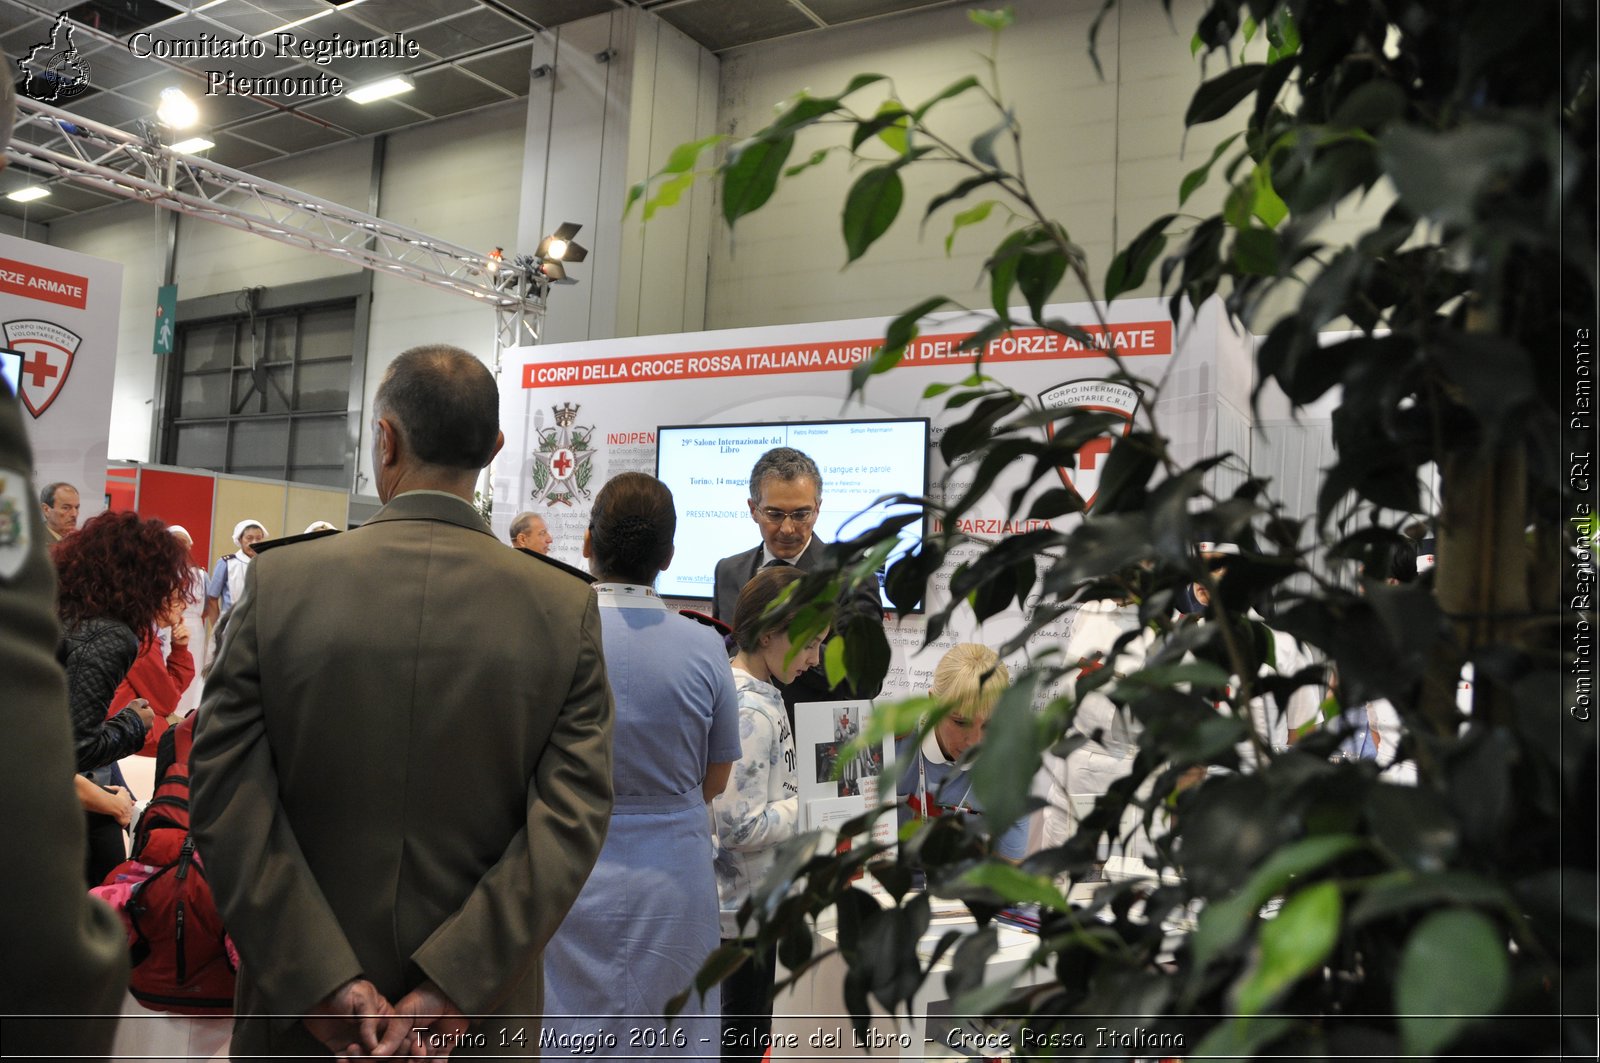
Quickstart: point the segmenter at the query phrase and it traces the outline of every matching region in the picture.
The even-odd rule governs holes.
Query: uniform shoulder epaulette
[[[290,536],[286,536],[257,543],[254,548],[257,554],[289,545],[339,534],[338,529],[326,529],[317,531]]]
[[[582,579],[585,583],[592,584],[596,582],[596,577],[577,567],[553,557],[520,547],[512,547],[519,552],[534,558],[563,572]]]
[[[677,612],[683,617],[711,629],[721,636],[726,637],[731,635],[733,629],[725,622],[702,611],[690,609],[681,609]]]

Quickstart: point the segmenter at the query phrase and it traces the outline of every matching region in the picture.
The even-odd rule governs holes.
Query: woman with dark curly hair
[[[66,670],[77,770],[86,781],[76,784],[89,820],[89,851],[85,877],[95,886],[126,856],[121,833],[131,815],[131,802],[116,761],[139,751],[152,724],[153,712],[141,698],[107,718],[114,693],[132,666],[143,643],[156,637],[156,623],[189,588],[188,555],[160,520],[143,520],[135,514],[106,512],[90,520],[79,531],[51,547],[59,581],[58,612],[64,629],[56,656]]]

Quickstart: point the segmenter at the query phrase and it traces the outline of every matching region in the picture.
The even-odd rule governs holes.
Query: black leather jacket
[[[140,649],[137,637],[127,625],[109,618],[92,618],[63,633],[56,655],[67,673],[69,706],[72,720],[77,772],[91,772],[140,751],[146,737],[146,726],[136,713],[126,708],[109,719],[105,716],[117,688],[132,666]]]

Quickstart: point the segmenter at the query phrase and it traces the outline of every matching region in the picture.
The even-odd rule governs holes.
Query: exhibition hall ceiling
[[[248,171],[263,162],[494,105],[527,96],[533,44],[540,33],[580,19],[631,7],[652,12],[713,52],[955,2],[942,0],[0,0],[0,40],[21,95],[30,71],[18,61],[37,56],[33,66],[60,71],[78,91],[53,103],[74,114],[135,133],[153,117],[162,88],[180,86],[203,107],[201,132],[216,144],[204,156],[227,167]],[[3,197],[35,179],[24,167],[15,165],[0,175],[0,212],[44,223],[116,202],[115,198],[55,179],[49,198],[24,204]],[[368,105],[318,92],[311,79],[338,79],[347,91],[391,75],[409,76],[415,89]],[[387,42],[398,55],[316,55],[339,42]],[[260,91],[253,79],[288,79],[305,94]],[[232,82],[207,82],[217,68],[234,75]],[[60,40],[60,16],[69,16],[70,40]]]

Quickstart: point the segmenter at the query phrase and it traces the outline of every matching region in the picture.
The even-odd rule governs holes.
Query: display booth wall
[[[34,488],[53,482],[69,482],[78,488],[81,500],[80,524],[106,508],[102,495],[94,488],[101,484],[107,457],[123,271],[121,264],[6,235],[0,235],[0,346],[23,355],[19,391],[34,457]]]
[[[518,348],[505,351],[501,368],[501,421],[507,442],[494,468],[494,528],[503,539],[516,512],[532,509],[545,517],[554,537],[553,555],[582,567],[581,545],[594,495],[609,477],[626,470],[655,472],[657,426],[668,425],[905,417],[929,417],[933,442],[965,412],[946,412],[943,397],[924,398],[928,386],[960,382],[974,369],[975,355],[955,347],[984,322],[971,314],[942,314],[930,319],[898,368],[871,381],[861,402],[846,403],[850,369],[879,346],[890,319],[863,319]],[[1234,331],[1214,302],[1174,324],[1164,300],[1140,299],[1113,303],[1107,321],[1132,373],[1160,387],[1154,412],[1178,462],[1186,464],[1217,451],[1218,439],[1248,439],[1249,341]],[[1062,385],[1102,382],[1115,368],[1102,351],[1037,328],[1017,330],[988,344],[982,371],[1011,388],[1037,397],[1063,395]],[[957,641],[979,641],[996,647],[1021,627],[1024,616],[1016,609],[979,624],[970,613],[958,615],[936,644],[922,650],[926,622],[916,614],[887,624],[893,655],[883,695],[898,696],[927,690],[938,656]],[[954,549],[930,587],[930,608],[948,601],[950,573],[1006,533],[1044,525],[1064,528],[1077,519],[1014,522],[1006,507],[1022,476],[1001,476],[962,523],[973,540]],[[956,497],[970,485],[970,471],[946,468],[935,445],[930,456],[931,497]],[[551,468],[552,441],[583,439],[578,465],[559,477]],[[1089,304],[1049,306],[1046,314],[1100,333]],[[1069,620],[1042,630],[1030,641],[1031,653],[1064,640]],[[745,515],[744,549],[760,543],[759,528]],[[827,482],[849,470],[822,466],[824,509],[828,506]],[[681,605],[710,610],[707,601],[684,601]]]
[[[184,526],[193,537],[192,562],[209,570],[217,559],[238,549],[230,534],[239,520],[250,519],[263,523],[270,539],[301,534],[313,521],[324,520],[343,530],[348,524],[349,494],[341,489],[235,476],[208,471],[145,465],[113,464],[105,469],[109,507]]]

